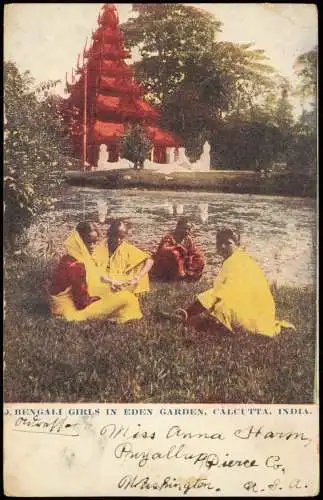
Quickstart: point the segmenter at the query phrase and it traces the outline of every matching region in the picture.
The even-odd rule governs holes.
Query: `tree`
[[[195,7],[181,4],[166,3],[161,4],[133,4],[133,12],[139,15],[130,19],[120,27],[125,34],[125,41],[128,48],[138,47],[141,59],[134,65],[137,77],[142,81],[147,89],[162,103],[167,96],[172,94],[183,80],[186,73],[186,67],[199,61],[204,54],[208,54],[211,50],[216,33],[220,31],[221,23],[208,13]]]
[[[302,54],[297,58],[294,64],[294,68],[299,80],[299,83],[297,87],[297,93],[303,97],[304,99],[309,98],[316,103],[317,95],[317,79],[318,57],[318,47],[316,46],[311,50]]]
[[[225,122],[220,130],[216,133],[212,142],[212,148],[216,151],[216,156],[215,160],[218,168],[234,170],[268,170],[279,153],[281,137],[279,129],[274,125],[262,120],[244,121],[237,121],[236,119]]]
[[[166,128],[172,130],[182,138],[188,154],[192,160],[196,160],[200,155],[202,151],[202,146],[206,140],[210,139],[210,132],[216,128],[218,124],[218,115],[215,108],[213,108],[201,100],[200,91],[196,88],[184,88],[179,89],[171,96],[166,100],[163,106],[163,112],[162,125]]]
[[[134,169],[143,169],[145,159],[147,159],[150,152],[152,148],[152,142],[147,136],[144,129],[138,124],[137,124],[130,127],[128,131],[124,137],[122,143],[122,156],[130,161],[134,162]]]
[[[255,48],[251,43],[242,44],[229,42],[215,42],[213,51],[214,65],[214,72],[222,77],[222,85],[227,96],[227,107],[224,111],[224,116],[250,120],[254,118],[253,116],[255,109],[265,101],[268,95],[275,87],[275,78],[277,76],[273,67],[267,63],[268,59],[265,54],[264,50]]]
[[[225,103],[224,107],[241,107],[243,100],[250,104],[250,98],[255,95],[260,96],[263,92],[263,88],[273,83],[270,77],[274,70],[266,61],[264,50],[254,49],[251,44],[239,44],[215,41],[221,29],[221,23],[210,13],[192,6],[176,4],[133,4],[133,10],[138,16],[130,19],[121,26],[125,34],[127,48],[137,48],[141,57],[134,65],[137,77],[154,97],[162,104],[179,89],[190,84],[196,87],[202,83],[201,96],[217,98]]]
[[[5,246],[14,246],[18,237],[31,222],[33,217],[52,205],[52,196],[59,186],[63,179],[63,170],[67,162],[65,154],[69,151],[65,135],[64,123],[60,113],[61,99],[52,92],[58,82],[49,81],[36,88],[29,72],[21,74],[14,63],[5,61],[4,68],[5,139],[4,144],[4,186],[5,220],[4,234],[5,238]]]
[[[278,100],[276,105],[275,116],[275,121],[277,125],[281,131],[284,135],[289,134],[293,125],[294,120],[293,115],[293,107],[289,100],[289,93],[291,89],[289,82],[283,78],[280,87],[280,92],[281,94]]]
[[[304,104],[307,99],[311,105],[309,110],[304,109],[296,126],[296,132],[302,135],[311,135],[316,136],[317,132],[317,93],[318,53],[317,45],[313,49],[308,52],[302,54],[295,60],[294,68],[298,78],[298,83],[296,87],[296,94],[301,96]]]
[[[307,173],[315,179],[317,167],[317,79],[318,49],[316,45],[312,50],[302,54],[296,59],[294,66],[295,71],[298,77],[298,83],[296,89],[296,93],[302,97],[303,103],[307,100],[310,105],[310,109],[304,109],[293,129],[293,143],[290,149],[288,161],[290,169]]]
[[[250,44],[237,44],[216,41],[222,23],[205,10],[182,4],[134,4],[134,10],[139,16],[130,20],[122,26],[129,48],[137,47],[142,59],[135,63],[136,74],[148,91],[152,101],[159,103],[162,111],[163,125],[181,136],[187,149],[191,154],[191,158],[196,158],[200,153],[203,142],[211,137],[228,119],[235,119],[240,122],[242,118],[250,121],[253,110],[274,86],[272,76],[275,70],[267,63],[264,51],[256,49]]]
[[[174,127],[177,133],[183,137],[187,145],[192,144],[193,135],[210,136],[226,123],[235,121],[239,123],[244,120],[248,121],[257,119],[257,113],[262,102],[274,86],[273,69],[265,63],[263,51],[256,50],[249,44],[237,44],[215,41],[212,45],[212,52],[203,56],[198,62],[186,67],[186,74],[183,81],[175,93],[167,98],[163,106],[163,111],[168,120],[167,126]]]

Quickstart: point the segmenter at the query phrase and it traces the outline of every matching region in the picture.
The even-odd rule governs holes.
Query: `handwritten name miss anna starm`
[[[306,433],[287,431],[283,432],[264,429],[264,426],[257,426],[251,425],[242,429],[238,428],[232,433],[235,438],[247,440],[257,438],[261,438],[265,440],[277,440],[292,441],[294,440],[303,442],[304,446],[308,446],[312,439],[304,434]],[[156,431],[147,431],[142,428],[141,424],[137,424],[136,430],[127,426],[118,426],[115,424],[107,424],[100,429],[100,436],[104,436],[111,439],[121,438],[128,439],[156,439]],[[226,436],[221,432],[204,432],[200,433],[185,432],[181,426],[177,425],[173,425],[167,430],[165,437],[167,439],[173,438],[194,439],[225,440]]]

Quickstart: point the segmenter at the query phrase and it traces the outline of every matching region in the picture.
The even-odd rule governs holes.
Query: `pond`
[[[198,245],[202,248],[207,261],[205,273],[210,280],[216,273],[221,261],[215,252],[215,232],[224,225],[233,226],[241,231],[241,245],[260,263],[270,282],[275,282],[279,285],[300,286],[314,285],[315,281],[316,255],[316,201],[312,199],[288,197],[219,193],[130,190],[111,190],[74,187],[68,186],[61,194],[55,203],[54,209],[41,217],[29,232],[30,238],[29,247],[31,252],[40,255],[42,251],[62,253],[62,241],[79,220],[90,219],[99,222],[104,234],[110,218],[119,217],[126,218],[131,224],[130,241],[143,248],[153,251],[164,233],[174,228],[177,218],[182,215],[190,217],[194,225],[194,232]]]

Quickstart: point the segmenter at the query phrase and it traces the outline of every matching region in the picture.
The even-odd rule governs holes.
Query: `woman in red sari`
[[[152,276],[156,279],[166,281],[180,280],[182,279],[195,281],[201,278],[205,263],[203,254],[196,245],[192,237],[191,232],[192,226],[188,219],[183,217],[179,219],[174,232],[165,235],[161,241],[156,252],[153,257],[154,261],[154,265],[152,271]]]
[[[54,316],[58,316],[70,321],[82,321],[102,317],[109,318],[120,324],[130,320],[140,319],[142,315],[137,297],[129,291],[125,290],[118,291],[118,283],[106,277],[98,262],[95,260],[94,251],[97,245],[99,234],[96,225],[91,222],[85,221],[79,223],[76,228],[69,236],[64,243],[66,254],[62,257],[55,270],[49,292],[49,299],[51,312]],[[109,286],[101,284],[104,277]]]

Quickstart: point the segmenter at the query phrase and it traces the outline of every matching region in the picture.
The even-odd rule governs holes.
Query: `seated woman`
[[[181,309],[176,312],[188,326],[197,327],[201,314],[206,313],[214,320],[212,325],[217,330],[216,323],[225,331],[229,333],[259,334],[271,337],[279,333],[282,327],[295,329],[292,324],[282,321],[277,321],[275,315],[275,304],[266,277],[257,263],[240,248],[240,237],[238,233],[228,228],[218,231],[216,239],[217,252],[225,258],[221,271],[215,280],[212,288],[198,295],[196,299],[186,310]]]
[[[126,241],[128,230],[125,222],[121,219],[113,220],[109,227],[106,240],[97,245],[94,253],[94,257],[105,274],[101,281],[115,289],[126,289],[135,294],[137,294],[149,291],[149,278],[148,274],[153,264],[153,261],[148,253],[138,248]]]
[[[154,265],[152,271],[152,275],[157,279],[167,281],[182,279],[193,280],[200,280],[203,270],[205,264],[203,255],[194,242],[191,233],[191,225],[187,218],[180,218],[177,223],[175,230],[172,234],[166,234],[162,239],[156,252],[153,257],[154,259]]]
[[[110,287],[103,288],[101,281],[102,272],[93,258],[93,251],[97,243],[99,234],[95,224],[88,222],[80,222],[65,242],[66,254],[62,258],[55,271],[50,289],[50,307],[53,315],[62,317],[70,321],[80,321],[92,318],[105,317],[113,319],[120,324],[130,320],[140,319],[142,315],[137,297],[128,291],[111,292]],[[99,290],[99,283],[101,287],[100,294],[95,293]]]

